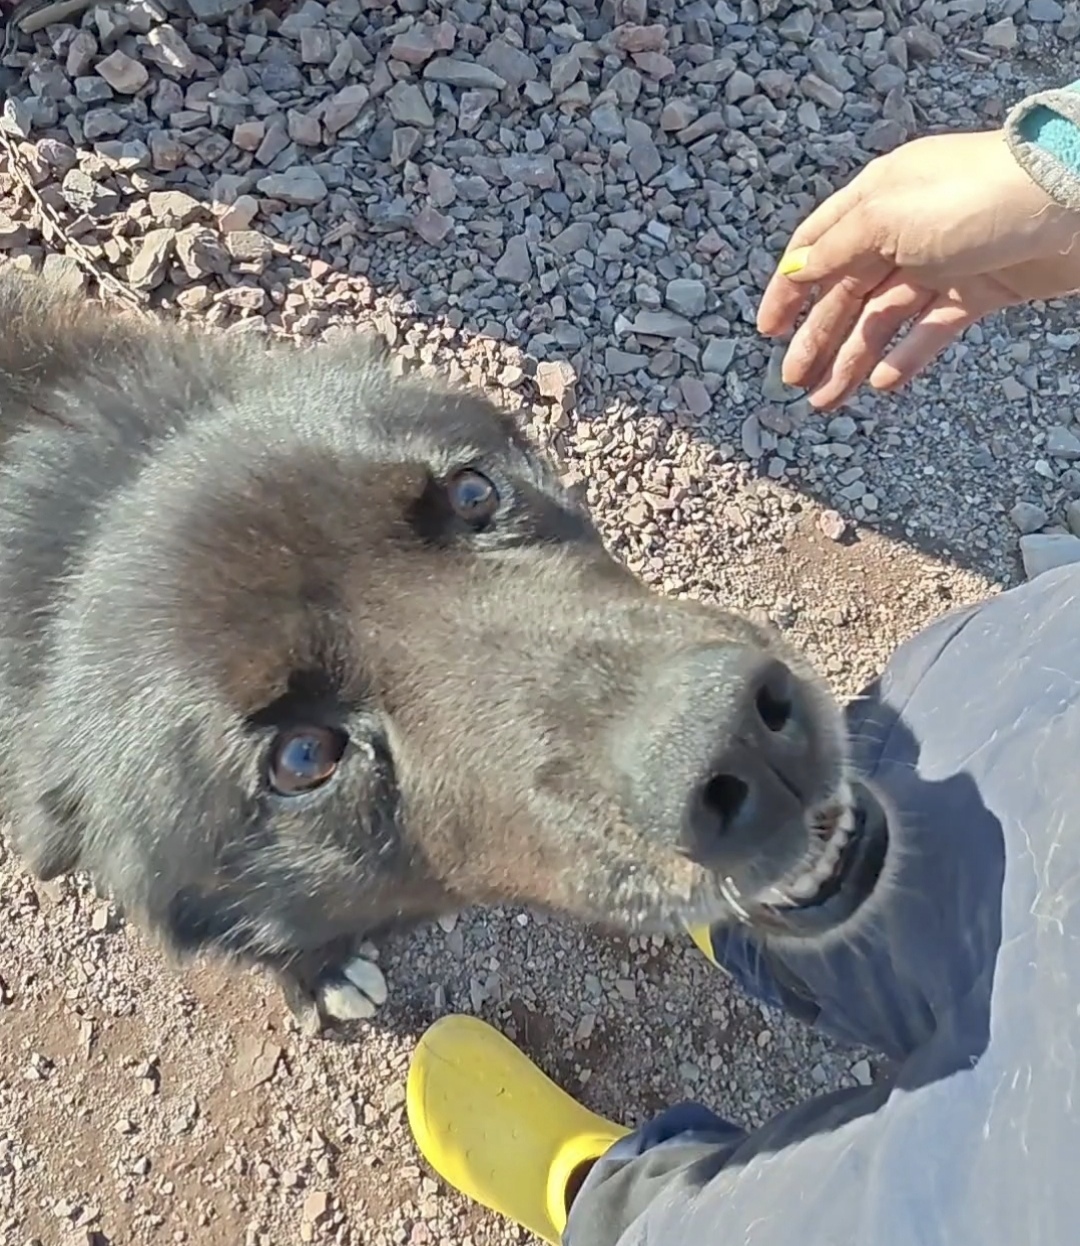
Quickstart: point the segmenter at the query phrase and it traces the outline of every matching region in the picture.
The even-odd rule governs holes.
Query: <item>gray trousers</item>
[[[614,1146],[593,1168],[571,1208],[564,1246],[1073,1246],[1080,1241],[1080,566],[1071,566],[938,621],[898,650],[880,679],[850,708],[849,721],[859,763],[901,813],[890,839],[900,851],[898,875],[881,908],[856,941],[823,953],[758,945],[741,929],[713,931],[716,957],[750,992],[838,1040],[870,1046],[893,1059],[888,1083],[845,1090],[808,1101],[749,1133],[700,1105],[680,1104]]]

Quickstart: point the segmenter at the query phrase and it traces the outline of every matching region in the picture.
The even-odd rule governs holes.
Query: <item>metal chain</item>
[[[36,187],[17,145],[0,122],[0,143],[6,153],[9,170],[26,190],[42,216],[42,233],[47,243],[61,253],[70,255],[98,284],[101,289],[108,292],[140,314],[148,316],[144,298],[130,286],[100,267],[94,258],[80,242],[69,234],[55,209],[43,199]]]
[[[103,270],[85,247],[67,231],[58,213],[39,193],[31,171],[13,135],[9,131],[4,120],[0,117],[0,145],[6,154],[8,170],[26,190],[41,215],[41,231],[47,243],[60,253],[69,255],[100,287],[142,315],[147,316],[146,298],[111,273]],[[15,12],[9,14],[5,23],[3,56],[7,56],[18,40],[19,30],[16,19],[21,23],[34,14],[38,14],[38,23],[47,24],[51,19],[49,11],[56,11],[57,20],[75,12],[79,6],[74,0],[62,0],[59,5],[50,0],[22,0]]]

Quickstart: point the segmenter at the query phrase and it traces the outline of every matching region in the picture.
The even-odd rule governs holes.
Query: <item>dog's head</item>
[[[793,934],[830,929],[848,920],[868,890],[839,709],[810,667],[774,633],[731,612],[654,596],[608,554],[589,520],[507,418],[481,398],[394,375],[379,351],[363,340],[320,350],[243,356],[204,415],[166,442],[104,513],[82,568],[71,582],[54,704],[81,707],[65,733],[56,800],[85,826],[135,827],[111,842],[115,875],[133,850],[152,857],[146,900],[183,932],[264,946],[431,915],[468,903],[522,902],[635,932],[664,932],[731,917]]]

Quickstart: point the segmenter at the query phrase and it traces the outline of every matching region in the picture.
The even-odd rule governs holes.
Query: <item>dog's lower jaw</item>
[[[761,938],[773,943],[825,944],[851,934],[885,888],[891,860],[890,839],[896,821],[879,795],[864,781],[854,780],[846,785],[845,802],[824,845],[817,848],[816,856],[804,861],[801,872],[759,892],[748,904],[744,922]]]

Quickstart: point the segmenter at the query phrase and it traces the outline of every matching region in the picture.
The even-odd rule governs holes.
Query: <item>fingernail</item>
[[[778,270],[781,275],[788,276],[800,272],[806,265],[810,252],[810,247],[801,247],[786,253],[781,259],[778,266]]]

